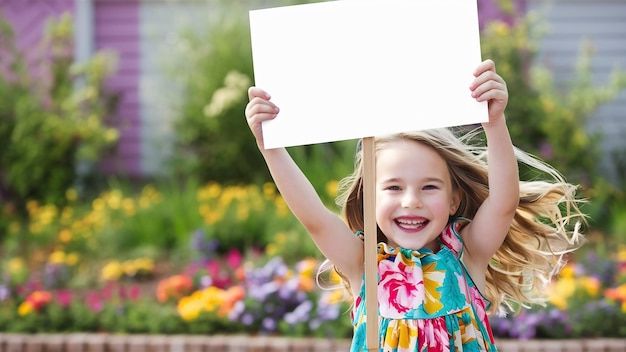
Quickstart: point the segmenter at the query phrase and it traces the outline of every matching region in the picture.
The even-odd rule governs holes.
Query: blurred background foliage
[[[561,171],[570,182],[581,185],[582,192],[590,201],[586,209],[595,228],[606,230],[616,230],[617,224],[611,224],[614,219],[626,217],[626,213],[614,214],[625,202],[624,194],[626,162],[617,158],[618,154],[605,155],[599,146],[603,135],[589,131],[589,122],[598,108],[604,103],[612,101],[626,86],[626,72],[616,67],[608,82],[599,85],[593,83],[591,66],[594,52],[589,42],[582,42],[576,66],[569,81],[556,83],[549,69],[537,63],[540,41],[549,29],[545,19],[535,13],[516,15],[512,7],[507,7],[515,18],[513,26],[501,21],[491,21],[482,32],[481,43],[484,58],[492,58],[497,64],[498,71],[507,83],[509,91],[509,101],[506,114],[512,139],[517,146],[541,158]],[[621,176],[610,181],[601,165],[602,158],[611,158],[610,162]]]
[[[24,54],[17,51],[14,44],[14,34],[7,22],[1,21],[0,41],[3,49],[0,63],[3,73],[0,79],[0,170],[0,201],[14,204],[17,210],[23,209],[27,200],[32,199],[58,204],[63,202],[65,191],[74,185],[78,176],[77,169],[80,163],[97,161],[107,149],[114,146],[118,138],[118,130],[106,125],[106,118],[115,108],[115,95],[103,89],[104,79],[115,71],[116,58],[114,53],[102,51],[95,54],[88,62],[77,64],[73,63],[73,20],[68,14],[56,19],[50,20],[38,48],[38,62],[28,67]]]
[[[98,162],[115,143],[119,134],[105,119],[115,108],[116,94],[103,89],[103,80],[115,70],[115,54],[98,51],[91,60],[78,66],[72,63],[72,19],[66,16],[52,20],[42,44],[42,67],[47,68],[40,77],[28,71],[23,54],[16,51],[9,25],[0,18],[0,42],[4,50],[1,57],[0,104],[0,249],[1,286],[7,286],[20,304],[18,289],[34,284],[47,289],[83,289],[101,287],[112,274],[117,280],[138,280],[144,270],[156,277],[181,270],[208,247],[220,255],[234,249],[268,258],[279,257],[290,264],[307,257],[322,259],[309,237],[291,214],[269,178],[267,169],[243,117],[248,88],[254,81],[246,10],[269,6],[267,1],[234,2],[222,0],[218,20],[200,31],[185,31],[185,64],[171,74],[183,87],[180,114],[174,122],[175,150],[165,175],[136,184],[119,177],[103,178],[96,188],[82,189],[80,178],[97,177],[96,168],[87,169],[93,174],[80,174],[78,164]],[[569,181],[581,184],[582,195],[590,200],[585,209],[591,216],[590,245],[585,247],[607,255],[626,239],[626,161],[622,154],[607,155],[599,146],[603,136],[589,132],[588,123],[600,105],[613,100],[626,86],[626,73],[617,69],[608,82],[598,85],[591,82],[593,51],[582,42],[579,61],[570,83],[557,84],[548,68],[541,66],[537,59],[540,39],[548,31],[543,17],[530,14],[516,14],[509,1],[499,1],[514,19],[508,22],[492,21],[482,31],[483,58],[493,58],[511,93],[506,116],[514,143],[557,167]],[[325,201],[332,208],[338,180],[352,171],[356,141],[340,142],[288,148]],[[609,181],[600,166],[601,158],[612,158],[617,176]],[[155,266],[145,270],[136,260],[154,261]],[[277,6],[304,2],[296,0],[272,2]],[[142,305],[139,313],[151,310]]]
[[[245,1],[245,7],[241,2],[221,1],[216,22],[206,26],[205,31],[189,31],[183,35],[187,43],[184,55],[190,66],[181,66],[174,73],[180,80],[182,76],[183,99],[180,117],[175,121],[176,149],[172,172],[181,175],[193,175],[204,181],[215,181],[227,184],[254,183],[270,181],[269,173],[242,115],[248,100],[247,90],[254,82],[248,18],[247,14],[249,10],[268,6],[266,0]],[[352,164],[345,162],[346,155],[353,154],[356,143],[351,141],[290,148],[292,155],[301,164],[316,186],[323,186],[324,180],[340,177],[350,172]],[[309,1],[282,0],[274,3],[284,5],[318,2]]]
[[[41,43],[41,66],[45,69],[37,75],[28,71],[24,56],[15,49],[10,26],[2,21],[3,69],[9,74],[3,74],[0,89],[4,103],[0,107],[1,126],[0,173],[3,207],[0,228],[4,234],[9,233],[15,217],[27,224],[31,202],[56,208],[59,213],[68,202],[67,191],[77,191],[77,201],[89,209],[100,192],[141,192],[141,188],[112,177],[102,183],[104,189],[83,192],[76,188],[80,163],[97,161],[117,141],[117,130],[107,124],[106,118],[115,108],[115,93],[103,89],[103,80],[115,70],[115,54],[98,51],[89,62],[76,66],[72,61],[72,19],[67,16],[51,20]],[[245,3],[222,1],[215,21],[199,31],[188,30],[181,35],[186,41],[184,56],[187,60],[180,70],[169,73],[184,86],[180,114],[174,123],[176,152],[169,162],[167,175],[153,181],[159,191],[170,196],[162,212],[131,225],[120,234],[112,233],[112,254],[147,245],[166,251],[185,245],[185,238],[201,224],[201,214],[188,215],[188,209],[197,209],[194,190],[209,184],[218,184],[223,187],[260,187],[270,181],[269,174],[243,117],[248,87],[254,83],[247,11],[268,5],[260,0]],[[590,213],[594,229],[617,241],[623,240],[626,207],[624,203],[624,159],[613,160],[620,177],[611,183],[605,178],[599,164],[603,155],[599,146],[602,136],[588,131],[588,123],[598,106],[613,99],[626,85],[626,73],[616,70],[610,81],[600,85],[593,84],[591,78],[592,51],[583,42],[578,63],[570,83],[557,85],[548,69],[537,64],[539,41],[547,29],[545,19],[533,14],[517,14],[503,2],[513,21],[490,21],[482,32],[483,57],[494,59],[509,88],[510,98],[507,114],[512,137],[517,145],[555,166],[572,182],[581,184],[582,192],[590,201],[586,210]],[[323,189],[352,170],[355,140],[289,148],[292,154],[317,189]],[[215,231],[214,223],[204,224],[207,236],[222,236],[224,245],[245,244],[265,245],[271,242],[264,226],[240,218],[232,224],[221,224],[226,230]],[[334,190],[321,193],[325,201],[332,207]],[[275,2],[281,5],[303,3],[295,0]],[[22,238],[35,237],[28,231],[22,230]],[[231,232],[231,236],[215,234],[222,231]],[[153,235],[159,230],[165,234]]]

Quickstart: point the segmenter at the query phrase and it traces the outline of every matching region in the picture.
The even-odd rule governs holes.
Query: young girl
[[[476,68],[468,93],[478,101],[488,101],[489,122],[482,125],[489,146],[481,147],[473,141],[477,131],[458,136],[449,129],[402,133],[375,139],[376,159],[375,171],[378,254],[379,343],[381,351],[496,351],[487,315],[503,306],[516,310],[525,305],[543,301],[539,290],[561,266],[561,256],[577,246],[578,226],[573,229],[567,225],[574,216],[584,220],[574,196],[576,187],[565,182],[555,170],[515,148],[510,139],[504,114],[508,99],[507,85],[497,73],[493,61],[487,59]],[[333,265],[354,299],[352,317],[355,328],[351,351],[367,351],[365,335],[364,244],[363,233],[362,175],[361,152],[357,151],[355,172],[340,183],[345,191],[338,199],[343,209],[342,218],[326,208],[307,179],[284,148],[264,149],[261,122],[275,118],[280,110],[270,100],[269,93],[251,86],[246,111],[247,120],[278,189],[294,214],[307,230],[322,253]],[[519,182],[518,160],[550,176],[548,181]]]

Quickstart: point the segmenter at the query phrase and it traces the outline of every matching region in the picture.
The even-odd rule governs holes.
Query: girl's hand
[[[491,60],[485,60],[478,66],[474,72],[475,79],[470,86],[471,94],[477,101],[488,101],[488,106],[489,122],[493,122],[504,117],[504,112],[508,102],[508,91],[505,81],[496,72],[495,63]]]
[[[250,87],[248,91],[249,101],[245,110],[246,119],[251,130],[257,141],[257,144],[260,149],[264,149],[262,127],[262,121],[270,120],[275,118],[279,112],[279,108],[270,101],[271,96],[262,89],[255,87]]]

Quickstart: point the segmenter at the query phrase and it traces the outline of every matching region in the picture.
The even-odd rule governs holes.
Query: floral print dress
[[[439,237],[441,246],[437,254],[426,248],[418,251],[401,248],[392,248],[383,243],[378,243],[378,263],[379,343],[380,351],[388,352],[455,351],[497,351],[486,313],[490,304],[477,289],[460,260],[463,248],[463,244],[459,232],[462,223],[455,221],[448,225]],[[354,331],[351,352],[367,351],[366,335],[365,287],[363,283],[352,312]]]

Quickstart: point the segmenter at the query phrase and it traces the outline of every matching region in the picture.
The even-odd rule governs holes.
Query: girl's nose
[[[416,194],[412,192],[406,192],[402,200],[402,207],[407,208],[420,208],[422,207],[422,203],[420,197]]]

